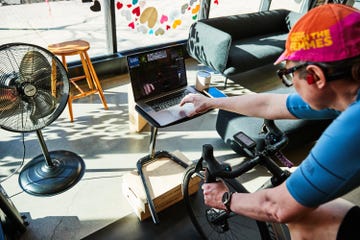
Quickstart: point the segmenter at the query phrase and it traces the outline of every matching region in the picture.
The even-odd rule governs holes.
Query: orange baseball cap
[[[325,4],[312,9],[297,21],[290,31],[288,36],[283,54],[276,60],[275,65],[285,60],[315,62],[330,62],[342,60],[358,56],[360,55],[360,10],[346,5],[338,4]]]

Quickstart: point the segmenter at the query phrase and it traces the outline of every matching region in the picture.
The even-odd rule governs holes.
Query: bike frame
[[[281,168],[273,159],[277,158],[279,160],[287,167],[291,167],[292,163],[280,152],[287,144],[288,140],[285,134],[277,128],[272,120],[264,120],[264,124],[266,132],[265,138],[265,143],[262,150],[257,150],[255,142],[245,134],[241,132],[239,136],[243,136],[244,142],[243,142],[234,136],[234,138],[243,149],[247,155],[248,159],[237,165],[233,169],[228,163],[219,163],[214,156],[213,151],[213,147],[209,144],[203,145],[202,155],[195,165],[194,174],[198,175],[203,179],[205,183],[215,182],[221,179],[228,185],[240,192],[249,192],[237,178],[259,165],[264,166],[271,174],[270,179],[265,182],[258,190],[275,187],[281,184],[290,176],[290,172]],[[209,224],[216,226],[226,226],[226,220],[237,216],[237,214],[220,210],[209,208],[206,214]],[[286,239],[284,230],[281,224],[269,223],[265,223],[261,224],[258,224],[259,229],[265,226],[271,226],[272,232],[268,234],[276,237],[280,237],[280,239]],[[263,234],[267,230],[261,230],[260,233]],[[268,239],[268,237],[262,235],[263,239]],[[258,221],[256,222],[263,223]]]

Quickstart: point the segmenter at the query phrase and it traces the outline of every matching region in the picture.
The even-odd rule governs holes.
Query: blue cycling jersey
[[[314,110],[305,102],[304,101],[299,94],[295,93],[292,93],[287,99],[287,109],[296,117],[300,119],[333,119],[337,117],[341,112],[332,109]]]
[[[290,112],[298,118],[315,119],[337,117],[323,133],[307,157],[291,176],[287,179],[286,184],[287,188],[296,201],[307,207],[314,207],[343,195],[360,185],[360,126],[359,122],[360,116],[360,91],[359,91],[357,100],[353,103],[342,113],[330,109],[319,111],[312,110],[309,105],[304,102],[298,94],[294,94],[290,95],[287,101],[287,106]]]

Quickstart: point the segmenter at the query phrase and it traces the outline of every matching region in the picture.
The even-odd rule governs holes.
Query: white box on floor
[[[183,176],[185,169],[175,162],[167,158],[160,158],[143,166],[143,173],[147,181],[147,185],[157,213],[160,212],[183,199],[181,188]],[[124,175],[122,188],[124,196],[126,197],[134,212],[141,221],[150,217],[151,215],[149,209],[143,184],[141,178],[136,170],[134,170]],[[191,194],[197,192],[199,188],[200,178],[194,178],[189,188]],[[181,152],[177,151],[171,154],[173,154],[186,163],[191,165],[191,161],[186,158]]]
[[[135,105],[136,105],[134,100],[133,93],[131,86],[129,86],[128,95],[128,103],[129,123],[129,127],[131,132],[141,132],[143,128],[147,125],[147,121],[135,110]]]

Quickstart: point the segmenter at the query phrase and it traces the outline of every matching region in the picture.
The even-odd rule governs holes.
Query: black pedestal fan
[[[6,130],[17,132],[29,132],[36,131],[42,151],[42,154],[34,158],[21,169],[19,176],[19,183],[23,190],[32,195],[54,195],[65,191],[77,183],[83,175],[85,170],[85,165],[83,159],[76,154],[71,152],[62,150],[49,152],[41,132],[41,129],[47,126],[57,119],[66,106],[70,88],[68,75],[64,67],[57,57],[47,50],[41,47],[35,45],[23,43],[11,43],[0,46],[0,127]]]

